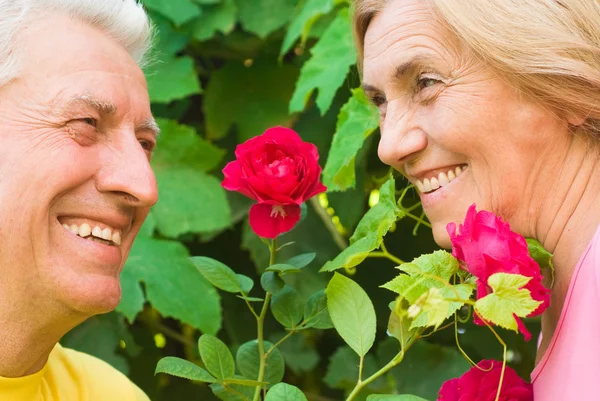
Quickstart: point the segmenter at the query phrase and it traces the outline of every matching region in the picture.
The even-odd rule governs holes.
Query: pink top
[[[582,400],[587,401],[600,400],[600,239],[600,226],[580,259],[573,274],[556,330],[545,354],[532,373],[531,377],[533,385],[535,401],[568,401]]]

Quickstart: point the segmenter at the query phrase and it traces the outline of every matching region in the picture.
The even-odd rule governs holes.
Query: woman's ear
[[[578,127],[582,125],[588,120],[589,116],[588,114],[580,114],[570,113],[566,115],[566,117],[567,121],[570,126]]]

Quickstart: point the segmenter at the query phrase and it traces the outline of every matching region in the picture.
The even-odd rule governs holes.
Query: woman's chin
[[[446,224],[438,223],[432,223],[432,229],[434,240],[436,244],[443,248],[447,249],[451,249],[452,246],[449,235],[446,229]]]

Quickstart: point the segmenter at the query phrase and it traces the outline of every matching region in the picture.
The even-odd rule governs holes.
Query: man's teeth
[[[121,245],[121,234],[120,230],[114,229],[107,227],[103,229],[98,226],[92,227],[88,223],[84,223],[78,226],[74,224],[70,225],[66,224],[62,224],[64,228],[72,233],[84,238],[87,238],[93,240],[94,238],[101,239],[105,241],[109,241],[117,245]]]
[[[448,184],[456,178],[463,172],[466,167],[457,166],[456,168],[451,169],[447,172],[442,172],[436,177],[426,178],[422,181],[420,180],[416,180],[416,185],[419,192],[424,193],[432,192],[433,191]]]

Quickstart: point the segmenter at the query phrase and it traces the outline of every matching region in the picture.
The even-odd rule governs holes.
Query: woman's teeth
[[[114,245],[121,245],[121,234],[120,230],[107,227],[103,229],[98,226],[92,227],[88,223],[84,223],[79,226],[75,224],[70,225],[66,224],[62,224],[64,228],[72,233],[84,238],[94,241]]]
[[[436,177],[426,178],[422,181],[417,179],[416,182],[417,189],[422,193],[428,193],[436,190],[448,184],[460,175],[465,170],[467,166],[463,165],[462,167],[458,166],[452,169],[447,172],[442,172]]]

